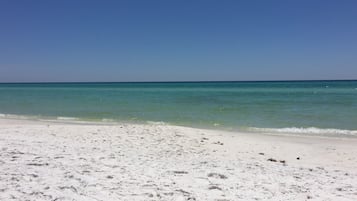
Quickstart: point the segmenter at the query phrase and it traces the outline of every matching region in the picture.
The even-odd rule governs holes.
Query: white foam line
[[[260,128],[252,127],[247,129],[250,131],[274,133],[281,133],[300,134],[313,134],[317,135],[321,134],[336,135],[344,135],[357,136],[357,130],[350,130],[334,129],[330,128],[326,129],[313,127],[303,128],[294,127],[284,128]]]

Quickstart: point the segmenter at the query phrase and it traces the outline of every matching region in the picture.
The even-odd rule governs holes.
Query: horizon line
[[[306,80],[228,80],[226,81],[222,80],[210,81],[206,80],[196,81],[48,81],[28,82],[0,82],[0,84],[72,84],[70,83],[76,84],[97,83],[208,83],[212,82],[216,83],[233,82],[301,82],[308,81],[312,82],[327,81],[357,81],[357,79],[308,79]]]

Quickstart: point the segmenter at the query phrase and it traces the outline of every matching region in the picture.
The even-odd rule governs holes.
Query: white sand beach
[[[155,124],[138,125],[134,124],[96,125],[7,119],[1,118],[0,123],[0,201],[13,200],[49,200],[53,201],[72,200],[90,201],[99,200],[107,201],[120,200],[247,200],[357,200],[357,138],[339,138],[276,136],[259,134],[226,132]]]

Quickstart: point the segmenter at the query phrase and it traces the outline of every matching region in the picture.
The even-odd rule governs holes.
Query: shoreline
[[[141,121],[129,120],[103,119],[88,119],[76,117],[70,117],[56,116],[52,117],[48,116],[35,116],[27,115],[5,114],[0,114],[0,120],[13,120],[42,122],[66,124],[89,125],[117,125],[124,124],[147,125],[163,125],[180,127],[187,128],[207,130],[219,132],[236,133],[247,133],[255,135],[266,135],[281,136],[323,138],[340,138],[357,139],[357,130],[350,130],[330,128],[325,128],[309,127],[305,128],[301,127],[272,128],[245,127],[244,129],[240,128],[228,128],[217,126],[204,126],[182,125],[173,124],[168,122],[156,121]]]
[[[0,118],[0,199],[9,200],[127,200],[298,200],[355,200],[357,196],[357,138],[343,138],[272,135],[231,132],[155,124],[137,124],[125,123],[109,125],[76,124],[7,119]]]

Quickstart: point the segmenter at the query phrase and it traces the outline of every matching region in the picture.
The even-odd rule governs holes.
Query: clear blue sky
[[[188,0],[98,1],[85,0],[81,1],[15,0],[0,0],[0,82],[77,81],[178,81],[227,80],[274,80],[319,79],[357,79],[357,0],[282,0],[210,1]]]

